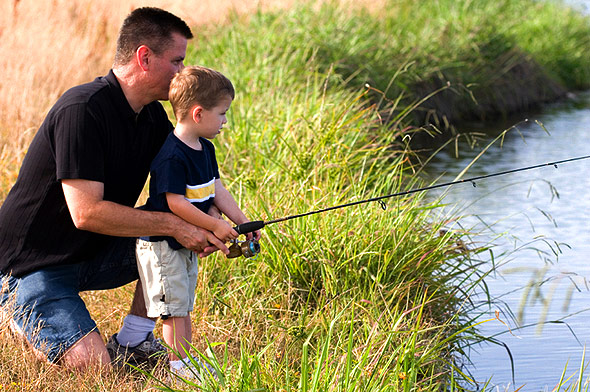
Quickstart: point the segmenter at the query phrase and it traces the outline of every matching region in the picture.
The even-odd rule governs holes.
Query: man
[[[135,257],[135,236],[172,236],[185,247],[204,256],[218,249],[227,254],[228,248],[211,233],[196,227],[171,214],[146,211],[133,208],[146,180],[150,164],[172,127],[162,106],[157,100],[167,100],[170,80],[183,66],[188,39],[193,38],[190,29],[180,18],[161,9],[146,7],[137,9],[127,16],[119,33],[114,64],[108,75],[69,90],[56,102],[38,131],[24,159],[17,181],[0,209],[0,276],[5,290],[0,299],[5,313],[10,312],[13,327],[32,344],[36,353],[51,362],[77,368],[99,365],[109,366],[111,358],[94,322],[79,295],[80,291],[116,288],[138,279]],[[141,348],[139,355],[155,352],[161,347],[151,332],[156,322],[147,318],[140,286],[136,288],[133,303],[121,331],[109,341],[110,354],[118,354],[121,348]]]

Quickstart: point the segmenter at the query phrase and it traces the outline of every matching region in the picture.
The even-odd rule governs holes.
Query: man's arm
[[[62,186],[68,208],[75,226],[79,229],[114,236],[127,237],[150,236],[172,236],[182,245],[191,250],[199,253],[202,258],[218,249],[226,254],[230,252],[225,245],[210,232],[195,226],[169,213],[145,211],[125,206],[112,202],[104,200],[104,184],[100,182],[78,179],[62,180]]]

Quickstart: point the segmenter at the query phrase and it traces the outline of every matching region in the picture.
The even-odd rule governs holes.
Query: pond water
[[[493,318],[496,310],[500,312],[500,319],[482,323],[480,330],[486,336],[497,336],[509,349],[512,361],[506,347],[486,343],[468,354],[473,363],[472,374],[479,382],[488,380],[501,391],[512,390],[524,385],[523,391],[550,391],[557,385],[566,366],[568,376],[579,369],[585,346],[590,340],[590,158],[577,161],[477,181],[475,187],[468,183],[455,185],[445,190],[444,200],[454,212],[464,216],[461,220],[463,226],[484,234],[472,238],[478,246],[492,241],[498,272],[486,279],[495,304],[481,320]],[[539,114],[528,114],[529,121],[508,132],[502,144],[496,143],[476,162],[463,178],[473,177],[590,154],[590,92],[579,96],[578,102],[556,104]],[[439,182],[453,181],[481,150],[462,143],[458,159],[452,150],[441,152],[429,166],[429,174],[443,174]],[[484,147],[508,125],[485,131],[487,136],[479,143]],[[540,293],[526,292],[530,282],[545,282],[537,286]],[[519,119],[513,119],[508,124],[518,123]],[[515,321],[522,310],[520,322]],[[535,120],[543,124],[548,133]]]
[[[558,384],[564,370],[566,378],[579,371],[586,346],[590,344],[590,158],[578,161],[480,180],[474,188],[468,183],[453,186],[442,191],[447,209],[463,216],[461,223],[464,227],[484,234],[474,237],[474,246],[492,243],[497,269],[487,280],[494,304],[479,320],[493,319],[481,325],[480,330],[485,336],[493,336],[506,345],[486,344],[475,347],[468,354],[473,364],[469,368],[473,377],[483,383],[489,381],[487,388],[502,391],[552,391]],[[465,143],[460,143],[458,159],[453,149],[444,150],[430,163],[428,173],[439,177],[439,183],[452,181],[498,134],[516,124],[516,128],[509,131],[502,142],[497,142],[479,158],[462,178],[468,178],[523,167],[590,155],[590,92],[579,94],[576,100],[547,107],[540,113],[526,113],[497,125],[486,124],[487,129],[472,127],[462,130],[486,134],[473,150]],[[567,2],[586,14],[590,12],[590,0],[568,0]],[[589,351],[584,362],[588,366],[590,355]],[[590,371],[585,371],[586,379],[590,377]],[[497,310],[500,317],[494,320]]]

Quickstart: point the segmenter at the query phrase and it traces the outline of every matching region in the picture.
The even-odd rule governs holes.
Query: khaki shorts
[[[183,317],[188,315],[193,309],[198,270],[198,258],[192,251],[185,249],[175,250],[171,249],[167,241],[150,242],[138,239],[136,245],[137,263],[147,310],[147,317]]]

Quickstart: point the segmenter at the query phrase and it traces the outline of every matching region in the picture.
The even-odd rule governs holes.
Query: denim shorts
[[[88,333],[98,330],[96,323],[92,319],[79,293],[88,290],[103,290],[119,287],[138,279],[138,274],[135,253],[135,238],[113,238],[101,252],[92,258],[78,263],[44,268],[17,278],[0,274],[3,289],[0,295],[0,302],[3,311],[12,313],[13,320],[29,342],[37,349],[46,354],[48,361],[56,363],[63,353]]]

